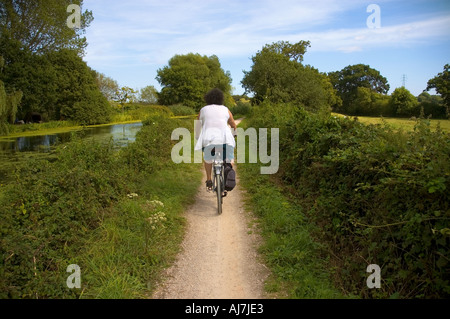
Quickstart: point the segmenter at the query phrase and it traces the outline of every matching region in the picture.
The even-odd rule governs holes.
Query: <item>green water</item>
[[[112,139],[117,148],[123,147],[135,141],[136,135],[142,127],[142,123],[128,123],[126,124],[117,124],[105,126],[86,128],[81,131],[68,132],[56,134],[37,136],[18,137],[5,141],[0,141],[0,182],[7,180],[10,173],[14,171],[18,164],[24,163],[33,158],[44,158],[51,161],[54,156],[54,150],[56,145],[70,141],[73,133],[85,139],[94,139],[97,141],[103,141],[108,142]]]
[[[64,143],[69,141],[73,132],[67,132],[58,134],[35,136],[18,137],[10,141],[0,141],[0,152],[5,155],[23,152],[50,152],[55,145],[59,143]],[[129,123],[127,124],[119,124],[89,128],[85,128],[80,135],[86,138],[93,138],[107,141],[112,138],[115,144],[116,144],[120,147],[125,146],[129,143],[135,141],[135,137],[137,133],[142,127],[142,123]]]

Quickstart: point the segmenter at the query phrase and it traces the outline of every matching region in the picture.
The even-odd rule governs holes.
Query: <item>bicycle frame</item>
[[[224,161],[222,157],[222,152],[218,151],[215,152],[215,157],[214,157],[212,169],[213,169],[213,189],[215,193],[216,191],[217,197],[218,210],[218,214],[222,214],[222,208],[224,188]]]

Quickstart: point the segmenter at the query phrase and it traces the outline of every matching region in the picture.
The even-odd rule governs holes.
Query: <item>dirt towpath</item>
[[[257,233],[251,229],[251,217],[243,208],[243,195],[237,175],[237,187],[224,198],[223,211],[222,215],[217,214],[215,194],[207,192],[204,183],[206,177],[204,173],[203,184],[199,189],[194,205],[189,208],[185,214],[187,219],[188,226],[186,235],[182,244],[182,250],[173,266],[165,271],[163,282],[154,294],[152,299],[260,299],[265,298],[263,290],[264,282],[268,274],[267,268],[261,262],[257,252],[258,240]]]

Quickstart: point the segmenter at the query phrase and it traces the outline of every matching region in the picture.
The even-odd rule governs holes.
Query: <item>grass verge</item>
[[[277,298],[298,299],[327,299],[346,298],[333,286],[330,272],[326,269],[327,259],[326,255],[322,254],[321,245],[312,239],[311,234],[314,226],[310,222],[299,206],[283,191],[283,187],[277,182],[274,176],[260,174],[261,163],[251,164],[247,162],[239,165],[240,180],[246,192],[245,204],[247,209],[253,212],[258,219],[264,244],[260,247],[260,252],[271,271],[271,275],[266,282],[266,290]],[[245,125],[245,121],[240,124]]]
[[[161,271],[172,263],[179,250],[185,228],[185,221],[182,214],[186,206],[191,204],[201,179],[200,170],[195,170],[185,165],[172,165],[153,174],[151,178],[142,178],[138,195],[123,200],[105,217],[100,227],[93,232],[88,241],[87,249],[78,262],[85,266],[84,276],[86,293],[81,294],[80,298],[111,299],[137,299],[150,297],[158,282]]]

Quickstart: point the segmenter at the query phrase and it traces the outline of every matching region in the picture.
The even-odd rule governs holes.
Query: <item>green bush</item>
[[[135,142],[120,150],[115,149],[113,142],[107,143],[96,142],[89,139],[80,139],[75,136],[73,141],[59,146],[51,162],[46,159],[34,159],[20,165],[0,187],[0,298],[79,298],[82,291],[68,289],[65,284],[68,276],[66,269],[69,264],[78,264],[89,247],[93,231],[97,230],[110,215],[119,210],[127,196],[145,185],[144,181],[155,172],[171,166],[171,133],[174,128],[184,125],[178,120],[171,119],[165,115],[153,115],[147,119]],[[91,278],[89,272],[83,278]],[[144,256],[149,260],[153,256]],[[121,269],[122,273],[129,270]]]
[[[230,108],[230,110],[234,116],[234,117],[239,116],[244,116],[248,115],[251,111],[251,103],[249,102],[238,101],[235,107]]]
[[[418,121],[415,130],[409,133],[395,132],[387,126],[366,126],[355,120],[320,114],[312,114],[292,105],[262,105],[253,114],[250,125],[256,127],[280,127],[280,168],[279,177],[290,187],[307,211],[311,219],[321,230],[315,235],[328,246],[338,282],[344,291],[364,297],[435,298],[447,298],[450,294],[448,258],[450,239],[450,201],[448,190],[450,186],[450,136],[439,130],[432,132],[424,119]],[[382,289],[369,290],[365,284],[367,264],[379,264],[382,270]]]
[[[175,116],[185,116],[194,115],[196,114],[195,110],[191,107],[185,106],[181,104],[175,104],[177,105],[173,105],[169,106],[169,108]]]
[[[2,188],[0,202],[0,217],[2,221],[0,249],[1,265],[0,298],[28,298],[73,297],[73,293],[61,284],[67,276],[66,267],[72,263],[71,258],[75,257],[82,247],[85,234],[99,225],[101,211],[110,206],[126,188],[122,174],[122,170],[115,158],[111,144],[99,145],[82,141],[75,141],[58,150],[58,160],[53,163],[43,160],[33,160],[16,172],[16,180]]]

